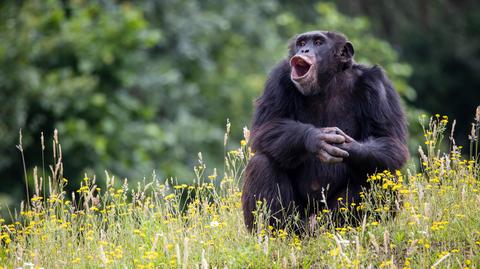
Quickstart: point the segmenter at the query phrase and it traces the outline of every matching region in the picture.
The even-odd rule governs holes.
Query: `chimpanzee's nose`
[[[308,53],[309,51],[309,49],[303,49],[302,48],[301,53]]]

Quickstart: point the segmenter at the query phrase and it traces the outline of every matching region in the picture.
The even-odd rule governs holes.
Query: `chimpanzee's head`
[[[295,36],[289,46],[289,53],[291,72],[291,79],[303,95],[313,95],[321,92],[334,76],[334,75],[347,69],[352,66],[354,51],[353,46],[343,34],[333,32],[321,31],[312,31]]]

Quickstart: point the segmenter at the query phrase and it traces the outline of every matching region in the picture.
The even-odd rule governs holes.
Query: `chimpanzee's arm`
[[[379,67],[373,67],[365,72],[358,80],[356,86],[359,114],[361,118],[361,125],[360,127],[363,139],[359,141],[354,141],[348,138],[347,141],[342,148],[348,151],[350,155],[346,162],[370,174],[388,169],[389,170],[399,169],[406,163],[408,156],[408,151],[406,143],[407,134],[405,117],[400,105],[400,98],[383,72]]]
[[[271,157],[281,166],[287,168],[292,168],[298,166],[310,154],[316,155],[325,162],[333,163],[342,161],[342,158],[349,157],[347,152],[335,146],[329,145],[333,143],[336,144],[345,142],[345,138],[341,135],[336,134],[336,128],[316,128],[312,125],[299,122],[287,119],[274,119],[255,128],[252,133],[252,147],[254,151],[259,151]]]

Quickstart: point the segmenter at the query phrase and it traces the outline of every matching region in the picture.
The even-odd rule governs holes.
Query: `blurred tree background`
[[[459,120],[459,137],[464,137],[475,106],[479,103],[480,65],[480,3],[473,1],[383,1],[379,0],[343,1],[228,0],[224,1],[194,0],[135,1],[37,0],[23,1],[7,0],[0,3],[0,175],[0,204],[10,204],[24,195],[20,152],[15,148],[21,128],[28,172],[35,166],[42,170],[41,131],[46,141],[45,164],[50,163],[52,158],[49,148],[54,128],[58,129],[64,155],[64,175],[74,190],[85,173],[103,175],[104,170],[134,181],[150,176],[153,170],[159,178],[175,177],[181,182],[190,182],[197,153],[201,151],[209,167],[223,167],[223,134],[227,118],[231,120],[233,141],[240,141],[242,126],[249,126],[253,100],[261,93],[268,71],[286,55],[286,41],[295,34],[316,28],[344,32],[356,47],[356,61],[366,64],[379,64],[384,67],[404,101],[410,123],[412,155],[418,145],[419,128],[416,122],[420,110],[446,114]]]

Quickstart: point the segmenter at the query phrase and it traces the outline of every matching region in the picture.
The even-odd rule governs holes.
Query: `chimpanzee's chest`
[[[358,107],[359,104],[355,102],[351,96],[347,95],[341,95],[329,98],[321,99],[318,97],[305,103],[305,109],[299,117],[300,122],[310,123],[319,128],[326,127],[338,127],[348,135],[354,138],[358,138],[360,131],[360,126],[362,119]]]

